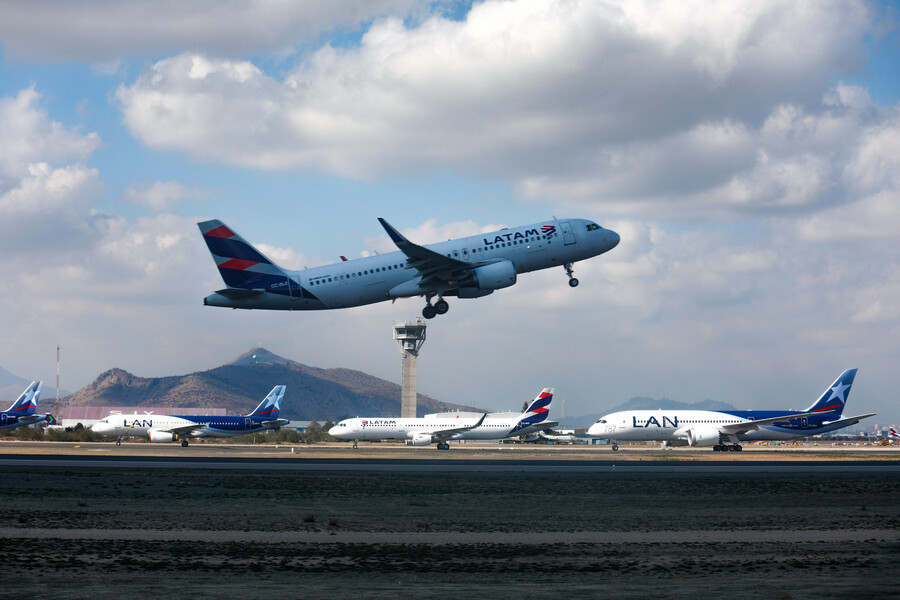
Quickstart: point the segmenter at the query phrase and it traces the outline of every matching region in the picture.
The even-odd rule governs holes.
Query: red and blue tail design
[[[522,415],[515,429],[518,430],[547,420],[549,415],[549,408],[552,401],[554,392],[553,388],[545,388],[533,401]]]
[[[810,412],[831,413],[835,416],[839,417],[842,413],[857,371],[857,368],[845,370],[835,381],[820,397],[816,402],[803,412]]]
[[[889,437],[894,440],[900,439],[900,435],[899,435],[894,427],[890,427],[889,433]]]
[[[34,415],[40,395],[42,386],[42,381],[32,381],[26,389],[12,405],[7,411],[18,416],[29,415]]]
[[[274,263],[226,225],[219,219],[197,223],[207,246],[215,261],[221,276],[228,287],[250,290],[261,290],[276,294],[301,296],[300,286],[291,279],[283,269]]]
[[[253,412],[245,416],[249,417],[262,418],[268,420],[273,420],[277,419],[280,411],[280,404],[285,394],[286,385],[276,385],[270,392],[262,402],[257,407]]]

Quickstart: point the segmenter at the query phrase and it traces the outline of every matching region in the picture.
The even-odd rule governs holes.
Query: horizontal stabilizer
[[[234,300],[250,298],[264,294],[264,291],[260,290],[251,290],[236,288],[227,288],[216,291],[215,293],[230,299]]]
[[[855,424],[864,419],[875,415],[878,413],[868,413],[870,414],[861,415],[850,417],[844,418],[836,421],[828,422],[824,422],[823,425],[824,426],[842,425],[843,426]]]

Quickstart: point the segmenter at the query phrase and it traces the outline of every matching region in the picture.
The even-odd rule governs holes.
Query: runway
[[[483,476],[570,477],[600,477],[639,476],[654,477],[742,476],[818,476],[822,477],[849,476],[900,476],[900,460],[760,460],[746,461],[678,460],[646,458],[641,460],[595,459],[539,459],[512,457],[501,459],[461,457],[447,458],[359,457],[301,457],[284,453],[279,457],[143,456],[2,454],[0,458],[0,467],[38,468],[161,469],[186,470],[226,470],[260,472],[343,473],[437,474]]]

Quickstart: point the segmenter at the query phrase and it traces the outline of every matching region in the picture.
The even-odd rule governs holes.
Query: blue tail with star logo
[[[843,372],[835,381],[820,397],[816,402],[803,412],[813,412],[828,413],[836,417],[840,417],[849,395],[850,390],[857,372],[857,367]]]

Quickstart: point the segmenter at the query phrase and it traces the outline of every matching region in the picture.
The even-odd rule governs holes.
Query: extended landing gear
[[[116,446],[120,446],[121,444],[121,438],[120,438],[116,440]]]
[[[422,312],[423,317],[427,319],[431,319],[438,315],[442,315],[447,313],[449,309],[449,304],[444,299],[439,296],[437,301],[432,306],[430,297],[427,298],[427,303]]]
[[[613,443],[611,448],[614,452],[618,451],[619,448],[617,444]]]
[[[579,284],[579,280],[573,276],[573,263],[566,263],[564,266],[567,275],[569,279],[569,283],[570,287],[577,287]]]
[[[358,440],[354,440],[353,443],[352,449],[357,449],[358,447]]]
[[[451,448],[450,447],[449,443],[445,442],[438,442],[436,446],[438,450],[448,450]]]
[[[181,443],[182,447],[188,447],[189,443],[187,439],[181,441]]]
[[[742,451],[742,446],[739,444],[718,444],[712,447],[714,451],[729,451],[738,452]]]

